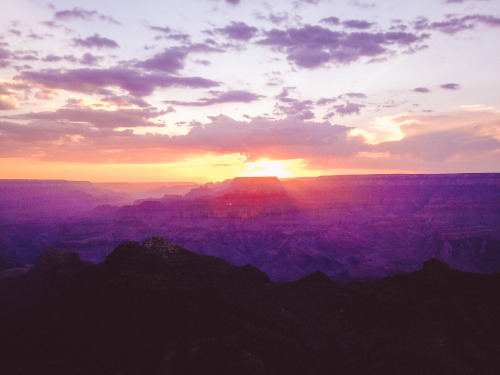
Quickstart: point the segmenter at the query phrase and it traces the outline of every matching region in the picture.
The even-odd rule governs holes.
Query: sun
[[[243,175],[253,177],[260,177],[275,176],[279,178],[289,177],[291,174],[286,167],[288,163],[284,161],[270,160],[266,159],[262,159],[256,162],[247,162],[246,167],[242,174]]]

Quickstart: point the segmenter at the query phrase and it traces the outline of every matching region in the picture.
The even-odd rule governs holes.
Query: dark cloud
[[[119,25],[120,23],[111,17],[107,16],[101,14],[96,11],[89,11],[75,6],[72,10],[68,10],[58,11],[54,13],[54,19],[60,21],[64,21],[81,20],[90,21],[96,18],[110,23]]]
[[[421,93],[430,93],[431,90],[425,87],[419,87],[415,88],[411,90],[412,92]]]
[[[202,98],[196,101],[189,102],[185,101],[164,101],[165,103],[177,105],[188,106],[207,106],[215,104],[236,102],[247,103],[252,102],[264,97],[247,91],[239,90],[232,90],[230,91],[223,92],[221,91],[210,91],[211,96],[209,97]]]
[[[168,75],[167,74],[143,73],[137,70],[116,67],[107,69],[75,69],[69,70],[51,69],[47,69],[37,72],[27,71],[23,72],[17,77],[26,81],[38,84],[50,89],[61,89],[75,92],[90,93],[99,93],[103,89],[111,87],[118,87],[129,92],[133,96],[140,97],[149,95],[157,88],[177,87],[200,88],[208,88],[218,86],[218,82],[199,77],[183,77]]]
[[[418,35],[404,32],[378,32],[374,33],[366,32],[344,32],[334,31],[318,26],[307,25],[300,28],[292,28],[285,30],[273,29],[265,33],[265,38],[258,41],[259,44],[269,46],[278,51],[286,53],[288,59],[300,67],[307,68],[315,68],[329,62],[347,64],[359,60],[364,57],[377,58],[389,56],[401,48],[411,48],[427,38],[427,34]]]
[[[343,21],[342,24],[347,28],[363,29],[367,29],[374,25],[374,23],[372,23],[362,20],[346,20],[348,21]]]
[[[102,37],[98,34],[94,34],[93,36],[88,37],[84,39],[78,38],[73,38],[73,45],[88,48],[99,48],[97,49],[106,48],[117,48],[120,46],[116,42],[110,39]]]
[[[448,84],[443,84],[439,86],[442,88],[448,90],[458,90],[460,87],[460,85],[455,83],[446,83]]]
[[[232,22],[231,24],[223,28],[216,29],[216,32],[222,34],[231,39],[247,41],[246,40],[253,38],[258,31],[257,27],[249,26],[243,22]]]
[[[225,0],[226,2],[232,5],[238,5],[240,2],[240,0]]]

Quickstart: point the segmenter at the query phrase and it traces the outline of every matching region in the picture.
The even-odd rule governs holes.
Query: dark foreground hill
[[[73,253],[45,250],[34,268],[25,274],[0,280],[0,373],[7,374],[438,374],[499,374],[500,367],[500,274],[478,275],[450,269],[446,264],[434,259],[427,261],[419,271],[368,282],[341,284],[333,282],[319,271],[300,280],[283,284],[273,284],[263,272],[251,266],[236,267],[216,257],[196,254],[160,238],[151,238],[144,243],[126,242],[117,247],[102,264],[86,266]]]

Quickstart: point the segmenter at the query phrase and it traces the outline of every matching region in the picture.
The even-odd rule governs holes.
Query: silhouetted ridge
[[[37,274],[45,278],[50,277],[62,277],[78,273],[85,265],[81,260],[77,253],[66,251],[61,251],[54,248],[46,248],[41,254],[38,259],[38,260],[30,272]]]
[[[446,263],[440,260],[435,258],[432,258],[423,263],[423,267],[422,269],[426,271],[437,272],[448,272],[451,270],[450,266]]]
[[[276,284],[270,282],[265,274],[252,266],[237,267],[212,256],[198,255],[162,238],[151,237],[142,244],[135,242],[123,242],[108,256],[104,264],[82,266],[81,271],[47,284],[36,275],[57,273],[61,269],[75,271],[83,264],[72,254],[51,249],[45,250],[33,271],[23,275],[0,280],[0,373],[22,375],[40,374],[173,375],[198,374],[318,375],[335,374],[361,375],[390,374],[468,374],[495,375],[500,373],[500,294],[500,274],[481,275],[452,270],[438,259],[429,259],[421,270],[373,281],[341,284],[330,281],[323,272],[315,272],[295,282]]]

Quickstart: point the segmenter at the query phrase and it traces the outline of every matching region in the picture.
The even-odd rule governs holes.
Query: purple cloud
[[[157,26],[149,26],[150,31],[151,30],[160,32],[165,34],[169,34],[172,30],[167,26],[163,27]]]
[[[341,23],[347,28],[364,29],[368,29],[373,25],[375,24],[362,20],[348,20]]]
[[[136,66],[142,68],[154,71],[161,71],[169,73],[176,73],[183,68],[186,57],[191,53],[199,53],[203,52],[207,53],[216,52],[223,52],[224,50],[216,47],[212,47],[206,44],[193,44],[181,47],[173,47],[165,49],[164,51],[153,56],[153,57],[137,63]]]
[[[352,98],[362,99],[366,99],[367,97],[364,93],[350,92],[342,95],[339,97],[346,96]]]
[[[427,38],[427,34],[419,35],[402,32],[379,32],[375,33],[363,32],[354,32],[350,33],[334,31],[318,26],[307,25],[300,28],[292,28],[285,30],[273,29],[265,33],[265,38],[257,42],[260,44],[269,46],[278,51],[285,52],[288,59],[300,67],[307,68],[315,68],[328,62],[348,64],[364,57],[372,58],[392,55],[395,49],[404,47],[409,48]]]
[[[232,5],[238,5],[240,2],[240,0],[225,0],[226,2]]]
[[[231,24],[223,28],[216,29],[217,32],[224,35],[229,38],[232,39],[245,41],[250,39],[255,36],[258,31],[257,27],[249,26],[243,22],[231,22]]]
[[[59,56],[51,54],[41,59],[41,60],[45,62],[54,62],[67,61],[76,63],[78,61],[77,58],[71,55]]]
[[[87,53],[86,51],[80,60],[80,62],[81,64],[90,66],[97,65],[99,60],[99,58],[95,56],[88,52]]]
[[[419,87],[415,88],[411,90],[410,91],[418,93],[430,93],[431,90],[427,89],[429,88],[423,87]]]
[[[446,83],[448,84],[443,84],[439,86],[442,88],[448,90],[458,90],[460,87],[460,85],[455,83]]]
[[[73,103],[73,106],[59,109],[53,112],[46,112],[30,113],[17,116],[15,118],[20,119],[52,121],[61,124],[69,124],[83,126],[89,126],[101,129],[112,129],[122,127],[133,127],[156,126],[160,127],[165,125],[149,121],[166,113],[162,111],[157,111],[146,109],[127,109],[109,110],[95,109],[87,107],[79,107]]]
[[[9,61],[8,60],[12,57],[12,53],[10,51],[0,47],[0,68],[4,68],[10,65]]]
[[[182,77],[163,74],[147,74],[131,69],[115,67],[107,69],[75,69],[62,71],[58,69],[48,69],[37,72],[25,71],[15,78],[38,84],[50,89],[60,89],[77,92],[88,93],[101,93],[103,88],[112,87],[118,87],[129,92],[133,96],[140,97],[149,95],[157,88],[178,87],[201,88],[208,88],[218,86],[218,82],[199,77]]]
[[[273,114],[278,115],[287,115],[287,116],[299,119],[306,120],[314,118],[314,114],[312,110],[313,101],[309,100],[300,100],[287,97],[288,93],[286,96],[277,97],[279,101],[284,104],[276,103],[273,110]]]
[[[324,18],[319,21],[325,23],[332,25],[339,25],[340,21],[339,18],[335,17],[331,16],[333,17]]]
[[[357,114],[355,115],[359,115],[360,111],[361,108],[366,106],[366,105],[347,102],[346,104],[332,106],[335,108],[335,112],[341,116],[352,115]]]
[[[59,11],[55,12],[54,17],[56,20],[63,21],[79,20],[90,21],[95,17],[101,20],[114,24],[120,25],[120,23],[111,17],[107,16],[101,14],[96,11],[89,11],[75,6],[72,10],[67,10]]]
[[[426,18],[422,17],[418,18],[413,24],[416,30],[423,30],[425,29],[437,31],[452,35],[462,31],[474,29],[479,23],[491,27],[500,27],[500,18],[489,15],[480,15],[476,14],[461,17],[457,17],[454,15],[447,15],[447,19],[443,21],[430,23]]]
[[[157,54],[151,58],[141,62],[137,64],[138,67],[145,68],[151,70],[158,71],[162,71],[170,73],[176,73],[184,67],[184,61],[188,53],[186,49],[178,47],[166,48],[162,53]]]
[[[164,101],[165,103],[177,105],[188,106],[207,106],[215,104],[234,102],[249,103],[257,100],[264,97],[247,91],[239,90],[232,90],[230,91],[223,92],[219,91],[210,91],[211,97],[202,98],[197,101],[190,102],[184,101]]]
[[[316,104],[319,105],[324,105],[331,104],[337,101],[339,99],[335,98],[320,98],[317,102]]]
[[[95,34],[92,36],[84,39],[78,38],[73,38],[73,43],[75,46],[79,46],[87,48],[99,48],[97,49],[106,48],[117,48],[120,46],[116,42],[110,39],[98,36],[100,34]]]

